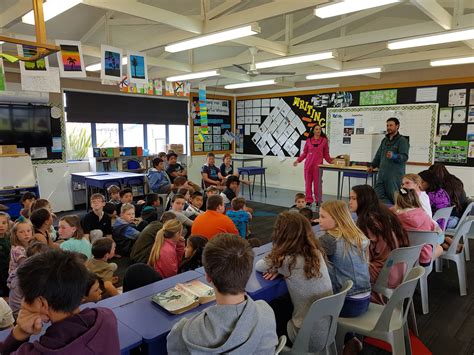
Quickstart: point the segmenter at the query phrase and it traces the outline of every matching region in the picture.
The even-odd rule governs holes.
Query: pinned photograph
[[[104,45],[102,45],[101,48],[102,55],[101,78],[103,80],[110,80],[118,82],[122,81],[122,49]]]
[[[61,77],[87,77],[86,73],[84,63],[82,52],[81,43],[78,41],[69,41],[57,40],[56,43],[61,49],[57,54],[58,63]]]
[[[147,66],[146,55],[139,52],[132,51],[128,51],[127,54],[128,57],[127,72],[131,83],[140,84],[147,84],[148,82]]]

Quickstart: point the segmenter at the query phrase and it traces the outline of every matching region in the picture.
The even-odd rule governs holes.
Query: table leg
[[[263,159],[264,158],[260,159],[261,168],[263,168]]]
[[[254,194],[254,189],[255,185],[256,175],[253,175],[252,191],[252,194]]]
[[[341,171],[338,171],[338,175],[337,182],[338,182],[337,187],[337,199],[339,200],[341,198],[342,192],[340,191],[341,179],[340,180],[341,175]]]
[[[267,197],[266,182],[266,177],[265,170],[263,174],[264,184],[265,198]]]

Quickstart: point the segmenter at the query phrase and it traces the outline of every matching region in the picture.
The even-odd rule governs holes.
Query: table
[[[265,244],[259,247],[253,248],[254,252],[256,256],[269,252],[272,248],[272,242]]]
[[[266,182],[266,178],[265,171],[266,173],[266,168],[262,167],[251,166],[249,167],[242,167],[238,168],[239,179],[242,174],[243,176],[247,175],[250,183],[250,176],[253,176],[252,188],[251,189],[249,184],[249,198],[251,201],[252,197],[253,192],[254,194],[255,180],[257,175],[261,176],[260,177],[260,190],[262,193],[262,189],[264,185],[265,197],[267,197]]]
[[[252,161],[260,162],[260,165],[263,169],[263,157],[259,156],[251,157],[253,156],[234,156],[236,157],[232,157],[232,160],[237,162],[238,161],[242,163],[241,167],[245,167],[245,162],[254,162]]]
[[[341,199],[341,194],[340,190],[342,173],[347,172],[367,172],[367,166],[338,166],[331,164],[320,164],[319,167],[319,183],[318,181],[319,186],[318,193],[319,194],[318,199],[320,205],[322,201],[322,183],[323,171],[334,171],[338,173],[337,182],[337,199]],[[367,173],[372,179],[372,188],[375,184],[378,171],[376,169],[371,173]]]

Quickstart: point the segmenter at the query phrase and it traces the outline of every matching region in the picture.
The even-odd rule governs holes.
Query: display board
[[[0,189],[8,188],[27,187],[36,186],[36,180],[31,159],[29,155],[19,155],[17,156],[0,156]]]
[[[409,162],[414,163],[423,163],[430,164],[433,160],[434,146],[438,108],[438,104],[414,104],[410,105],[394,105],[372,106],[363,106],[338,109],[330,107],[327,111],[328,120],[327,133],[329,140],[331,156],[351,153],[351,140],[353,135],[379,133],[384,133],[386,129],[386,120],[390,117],[395,117],[399,119],[400,123],[400,133],[408,138],[410,143],[409,158]]]
[[[201,128],[201,122],[199,102],[199,98],[196,94],[191,94],[190,103],[191,148],[191,155],[204,155],[211,151],[216,154],[233,153],[235,137],[233,131],[234,122],[233,115],[233,101],[232,97],[208,95],[206,100],[207,108],[207,134],[202,133]]]
[[[236,139],[236,151],[243,154],[278,155],[278,147],[270,146],[274,142],[269,137],[269,132],[283,152],[279,156],[283,159],[298,150],[297,155],[301,152],[302,143],[306,138],[312,126],[319,124],[324,128],[327,123],[327,109],[351,108],[361,106],[377,106],[423,104],[435,103],[439,105],[437,114],[438,118],[433,135],[434,151],[431,161],[439,161],[447,165],[466,166],[474,166],[474,77],[466,77],[436,81],[390,84],[382,88],[381,85],[371,87],[339,89],[333,92],[312,91],[282,93],[277,95],[272,94],[241,97],[237,100]],[[271,113],[279,104],[285,106],[284,114],[287,110],[289,115],[285,118],[287,125],[294,124],[293,113],[303,123],[306,129],[293,144],[292,137],[293,148],[287,143],[289,151],[285,149],[285,145],[281,146],[273,133],[267,130],[273,126],[263,125]],[[428,164],[429,157],[426,150],[421,156],[414,153],[413,157]],[[426,129],[423,142],[431,141],[431,127]],[[409,142],[413,146],[422,146],[412,135]],[[346,130],[347,138],[356,131]],[[276,134],[290,131],[279,129],[278,132],[274,126]],[[331,156],[336,156],[336,152],[330,151]],[[261,137],[267,138],[264,145]],[[297,128],[292,131],[300,133]],[[411,117],[417,122],[417,117]],[[275,119],[280,120],[278,114]],[[290,106],[289,112],[286,105]]]

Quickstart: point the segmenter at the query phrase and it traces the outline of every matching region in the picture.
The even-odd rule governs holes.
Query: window
[[[144,137],[143,124],[123,124],[123,145],[127,147],[131,147],[138,146],[144,147]]]
[[[169,138],[168,140],[169,144],[182,144],[183,146],[183,150],[184,154],[187,154],[187,126],[185,125],[169,125]]]
[[[66,151],[67,159],[72,160],[81,160],[86,159],[92,155],[91,132],[91,123],[86,123],[66,122]]]
[[[96,123],[96,140],[97,146],[108,147],[119,147],[119,124],[101,123]]]
[[[160,152],[166,152],[166,125],[161,125],[147,124],[147,137],[148,149],[150,154],[157,154]]]

